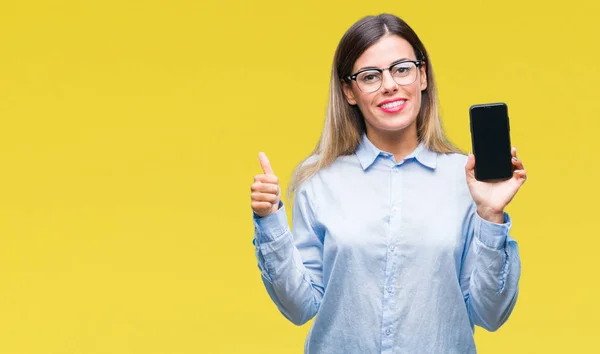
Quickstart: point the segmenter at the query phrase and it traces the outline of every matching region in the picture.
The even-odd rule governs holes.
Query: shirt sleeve
[[[518,286],[521,270],[521,265],[517,242],[510,236],[509,232],[512,222],[508,214],[504,212],[504,223],[500,224],[490,222],[482,219],[478,214],[474,203],[470,208],[465,220],[466,240],[465,249],[463,254],[460,279],[461,287],[472,324],[477,325],[491,331],[495,331],[504,324],[512,312],[518,296]]]
[[[285,207],[282,202],[278,211],[262,218],[253,213],[253,217],[255,234],[253,242],[263,282],[269,295],[284,316],[296,325],[302,325],[315,316],[319,308],[324,291],[323,278],[323,241],[322,230],[316,225],[314,208],[305,186],[301,186],[295,193],[292,211],[292,232],[288,225]]]

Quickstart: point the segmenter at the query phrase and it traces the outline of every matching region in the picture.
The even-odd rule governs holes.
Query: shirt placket
[[[395,274],[397,273],[399,259],[398,258],[398,237],[401,230],[402,196],[402,190],[403,172],[399,164],[390,168],[390,197],[388,223],[387,248],[387,254],[385,267],[382,326],[382,339],[381,344],[382,354],[389,354],[393,353],[394,341],[398,339],[398,336],[396,323],[397,321],[395,313],[397,309],[395,293],[397,287]]]

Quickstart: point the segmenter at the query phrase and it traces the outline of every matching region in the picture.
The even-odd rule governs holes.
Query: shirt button
[[[386,329],[385,334],[389,336],[391,334],[391,330],[390,329]]]
[[[398,207],[393,207],[392,210],[394,212],[398,212]]]
[[[390,247],[390,251],[393,252],[394,252],[395,248],[395,246],[393,245],[391,246]]]
[[[392,293],[393,291],[394,290],[390,287],[389,287],[385,290],[389,293]]]

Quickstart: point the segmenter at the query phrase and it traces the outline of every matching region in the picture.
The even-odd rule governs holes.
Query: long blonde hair
[[[419,141],[432,151],[440,153],[461,152],[451,144],[444,134],[438,110],[438,104],[437,93],[431,61],[423,44],[411,27],[398,17],[390,14],[364,17],[349,28],[340,41],[336,50],[332,67],[328,107],[325,123],[319,142],[309,156],[294,169],[288,191],[288,198],[292,196],[297,187],[314,175],[321,169],[330,165],[340,156],[353,154],[360,143],[362,135],[365,131],[364,119],[358,107],[351,105],[346,101],[343,91],[343,81],[351,72],[353,65],[363,52],[384,36],[391,34],[400,36],[409,42],[412,46],[418,59],[424,60],[426,64],[427,82],[427,88],[422,93],[422,101],[419,113],[417,117],[417,132]]]

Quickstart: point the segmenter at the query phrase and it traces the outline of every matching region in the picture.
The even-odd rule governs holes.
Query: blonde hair
[[[288,200],[299,186],[313,176],[321,169],[330,165],[340,156],[353,154],[361,141],[362,135],[365,131],[364,119],[358,107],[351,105],[346,101],[343,91],[343,80],[349,75],[355,62],[364,51],[385,35],[397,35],[408,41],[412,46],[418,58],[425,61],[427,77],[427,88],[422,93],[421,107],[417,119],[417,137],[430,150],[440,153],[461,152],[452,145],[444,134],[438,110],[438,104],[437,93],[432,66],[424,46],[414,31],[401,19],[396,16],[388,14],[382,14],[377,16],[368,16],[358,21],[344,34],[336,50],[332,67],[328,106],[324,127],[317,145],[308,157],[297,166],[293,173],[288,190]]]

